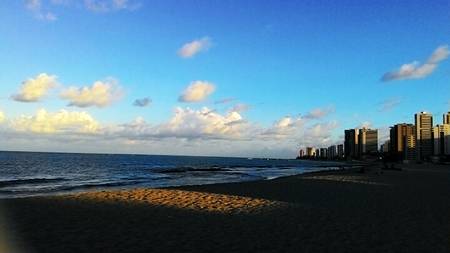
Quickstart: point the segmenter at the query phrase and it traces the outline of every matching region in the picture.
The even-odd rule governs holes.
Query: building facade
[[[344,158],[344,146],[343,144],[339,144],[338,146],[337,144],[337,155],[339,159]]]
[[[325,148],[320,148],[320,158],[327,158],[327,149]]]
[[[432,133],[433,137],[433,154],[437,156],[450,155],[450,124],[442,124],[440,125],[436,125],[433,129]]]
[[[345,154],[345,158],[349,159],[354,158],[358,158],[359,156],[358,140],[358,136],[359,130],[357,129],[349,129],[345,131],[344,150]]]
[[[336,145],[331,145],[333,146],[329,146],[328,149],[328,157],[329,159],[333,159],[337,158],[337,150]]]
[[[443,117],[443,124],[450,124],[450,112],[448,112],[444,114]]]
[[[316,154],[315,148],[311,147],[307,147],[306,150],[306,156],[310,157],[314,157]]]
[[[415,160],[416,156],[416,141],[415,126],[412,124],[401,123],[403,124],[397,124],[390,128],[390,155],[397,160]]]
[[[415,132],[416,152],[416,156],[417,160],[424,160],[428,158],[433,155],[433,135],[432,137],[433,119],[432,114],[425,112],[422,112],[415,114]]]
[[[364,128],[359,130],[358,139],[358,146],[359,150],[358,154],[361,156],[366,155],[373,155],[378,153],[378,130],[374,129],[373,129]]]

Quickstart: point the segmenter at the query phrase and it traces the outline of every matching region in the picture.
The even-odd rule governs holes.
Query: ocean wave
[[[29,184],[39,184],[52,183],[64,181],[68,180],[69,179],[61,178],[25,178],[23,179],[14,179],[4,180],[0,181],[0,188],[18,185]]]
[[[168,174],[173,173],[194,172],[212,172],[225,171],[229,171],[229,169],[225,167],[215,166],[202,167],[184,166],[179,166],[177,167],[158,167],[150,168],[151,172]]]

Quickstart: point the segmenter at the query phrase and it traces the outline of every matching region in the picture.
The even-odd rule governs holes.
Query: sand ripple
[[[113,202],[137,203],[146,204],[154,206],[160,206],[185,209],[197,211],[201,211],[223,213],[258,213],[287,207],[289,204],[285,202],[254,198],[230,195],[178,190],[153,189],[138,189],[134,190],[110,191],[90,192],[70,195],[66,198],[81,200],[92,200],[100,202]]]

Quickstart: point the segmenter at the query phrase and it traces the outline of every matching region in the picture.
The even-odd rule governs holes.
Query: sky
[[[342,143],[344,129],[364,126],[379,129],[379,144],[386,139],[389,127],[400,122],[413,123],[413,113],[428,111],[433,113],[435,124],[441,123],[443,113],[450,110],[450,64],[448,59],[450,38],[450,1],[348,1],[258,1],[94,0],[8,0],[0,4],[0,150],[188,155],[291,158],[306,146],[322,147]]]

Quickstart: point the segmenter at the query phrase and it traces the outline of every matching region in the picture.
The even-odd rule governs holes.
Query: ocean
[[[67,193],[85,191],[109,189],[121,189],[139,187],[149,187],[153,188],[175,186],[208,184],[260,180],[268,180],[283,176],[299,174],[306,172],[337,168],[338,164],[334,162],[323,162],[277,159],[239,158],[185,156],[141,155],[101,154],[47,153],[23,152],[0,152],[0,198],[9,198]]]

